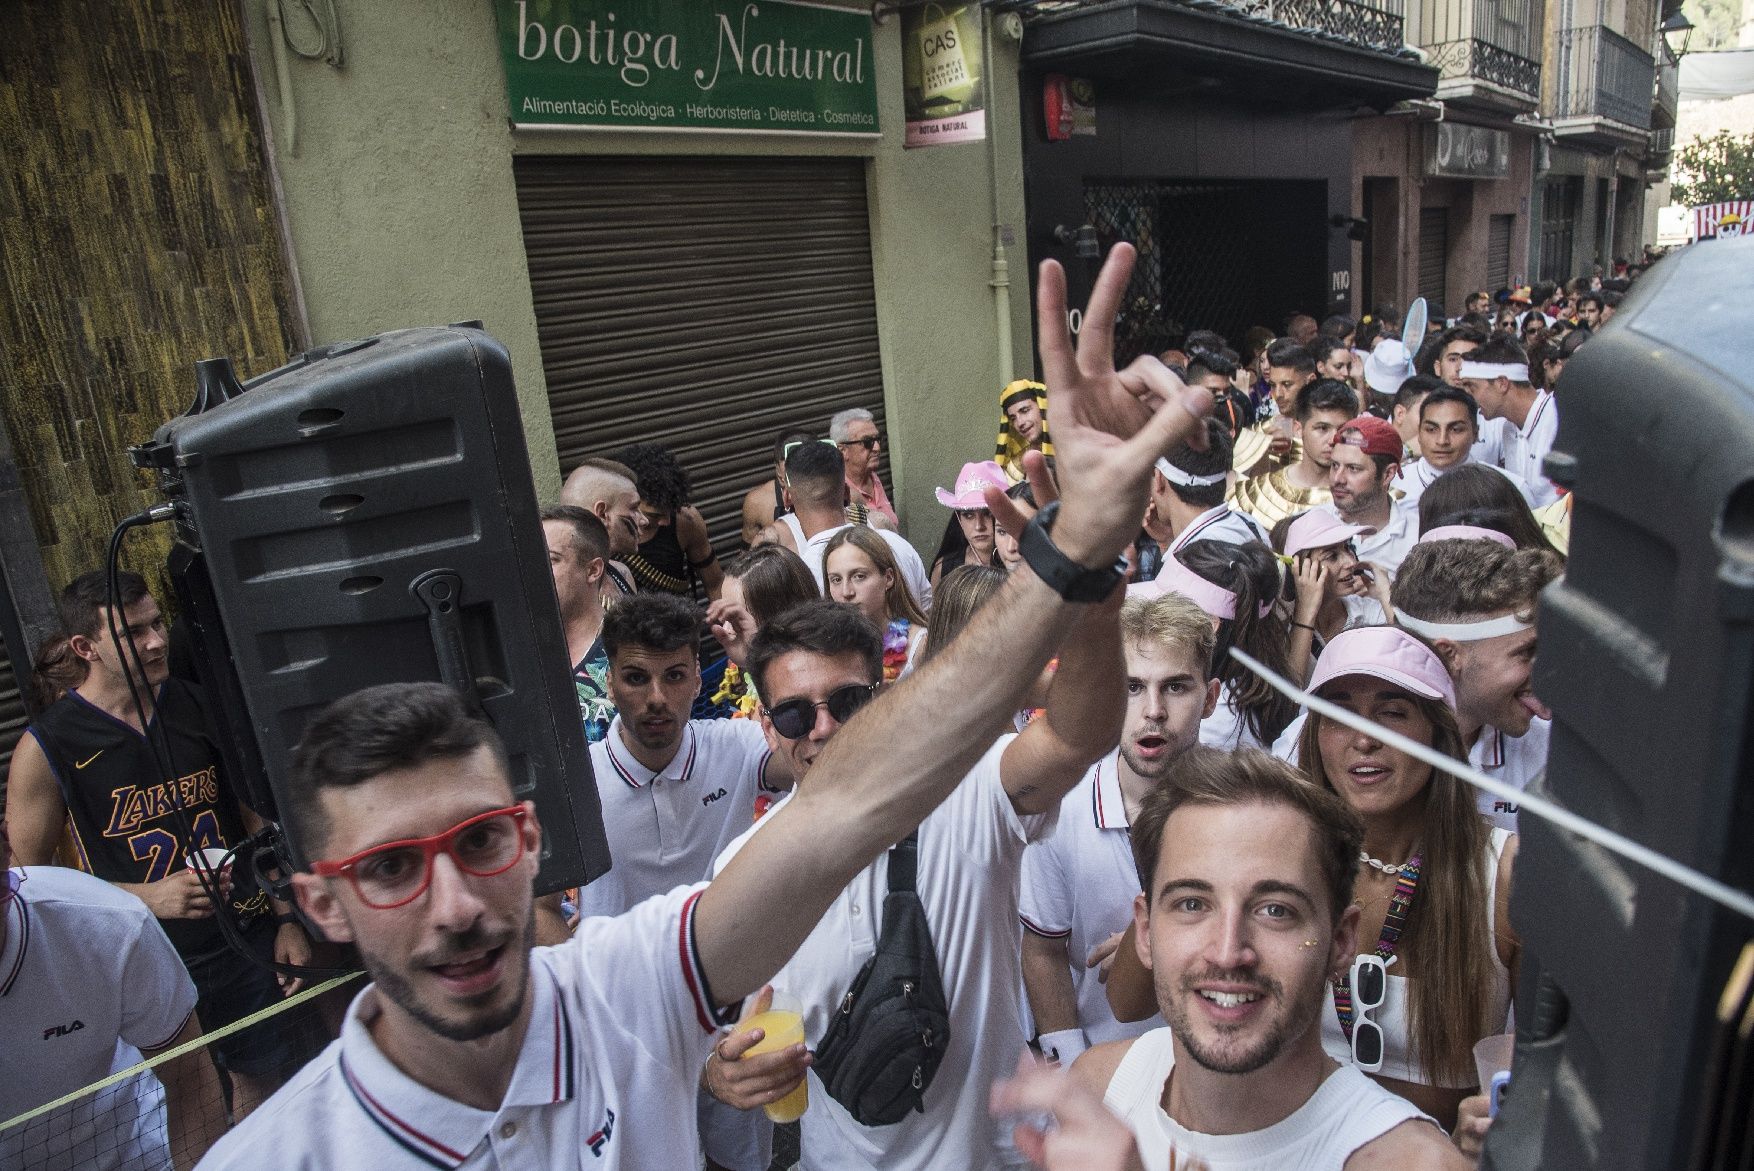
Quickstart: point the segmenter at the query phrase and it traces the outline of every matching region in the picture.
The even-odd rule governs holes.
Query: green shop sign
[[[875,137],[879,132],[870,13],[788,0],[495,0],[512,124],[524,128],[642,129],[780,133]]]

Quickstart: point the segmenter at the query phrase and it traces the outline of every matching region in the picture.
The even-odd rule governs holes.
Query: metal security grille
[[[1514,220],[1514,215],[1492,215],[1489,220],[1487,258],[1487,291],[1492,292],[1509,285],[1511,264],[1510,252]]]
[[[1421,208],[1419,218],[1419,294],[1432,304],[1444,303],[1447,272],[1448,227],[1448,208]]]
[[[1122,363],[1167,348],[1177,328],[1215,330],[1235,344],[1251,325],[1264,325],[1278,333],[1292,312],[1319,313],[1325,303],[1323,285],[1326,262],[1325,185],[1319,182],[1264,182],[1183,183],[1159,181],[1118,182],[1092,179],[1085,183],[1086,213],[1104,248],[1121,239],[1133,243],[1140,253],[1116,327],[1116,361]],[[1094,274],[1095,261],[1087,265],[1086,280]]]
[[[858,160],[523,157],[515,161],[522,224],[561,472],[637,441],[669,446],[693,479],[694,500],[721,555],[736,549],[741,495],[771,475],[771,441],[780,430],[800,427],[825,435],[829,417],[842,407],[864,406],[884,421],[864,163]]]

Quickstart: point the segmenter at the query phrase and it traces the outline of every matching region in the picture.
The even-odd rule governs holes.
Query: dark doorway
[[[1125,239],[1139,247],[1139,258],[1117,328],[1117,362],[1163,349],[1171,335],[1166,323],[1217,330],[1235,345],[1250,326],[1261,325],[1281,334],[1288,316],[1301,311],[1320,318],[1327,309],[1328,238],[1326,182],[1320,181],[1115,181],[1087,180],[1085,188],[1087,212],[1104,246]]]

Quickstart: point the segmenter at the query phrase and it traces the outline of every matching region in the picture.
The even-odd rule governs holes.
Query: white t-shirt
[[[980,1171],[1024,1163],[1009,1147],[1007,1126],[992,1121],[986,1108],[992,1083],[1011,1074],[1025,1045],[1020,974],[1019,886],[1025,845],[1051,832],[1059,811],[1020,817],[1000,781],[1000,758],[1014,736],[1003,735],[919,829],[916,888],[925,910],[952,1016],[950,1045],[925,1097],[925,1110],[888,1127],[863,1127],[829,1096],[816,1072],[809,1073],[809,1107],[802,1120],[802,1168],[868,1171]],[[773,983],[803,1004],[806,1038],[813,1047],[823,1038],[829,1016],[876,947],[887,880],[887,851],[849,883]],[[761,825],[734,842],[718,862],[721,870]],[[811,776],[805,784],[834,785],[835,778]]]
[[[719,1022],[693,945],[693,915],[702,885],[651,898],[620,917],[587,919],[564,945],[532,949],[529,988],[531,1014],[512,1080],[497,1111],[482,1111],[442,1096],[402,1072],[376,1047],[369,1026],[381,1009],[376,985],[369,986],[351,1003],[341,1036],[213,1148],[200,1165],[205,1171],[328,1171],[336,1167],[391,1169],[568,1167],[670,1171],[698,1166],[700,1155],[694,1108],[697,1080]]]
[[[1469,461],[1503,468],[1503,455],[1506,433],[1512,428],[1506,418],[1482,419],[1479,428],[1479,436],[1470,451]]]
[[[590,745],[591,760],[612,858],[612,870],[580,890],[580,911],[585,915],[616,915],[656,894],[709,878],[717,854],[753,823],[755,802],[770,753],[759,723],[746,719],[692,720],[686,726],[674,758],[657,774],[638,763],[622,739],[622,719],[618,714],[604,739]]]
[[[1545,768],[1551,736],[1551,721],[1534,716],[1526,733],[1520,737],[1511,737],[1490,726],[1484,727],[1469,753],[1470,764],[1486,775],[1521,790]],[[1520,806],[1505,802],[1481,790],[1477,790],[1479,811],[1497,827],[1514,832],[1518,829],[1517,816]]]
[[[194,1009],[197,993],[180,957],[144,903],[104,881],[70,868],[32,866],[10,872],[23,882],[4,909],[6,935],[0,961],[0,1122],[14,1117],[139,1063],[142,1051],[163,1048],[181,1032]],[[33,1169],[81,1169],[168,1165],[170,1159],[161,1085],[149,1072],[0,1134],[0,1167]]]
[[[1162,1109],[1161,1098],[1175,1061],[1170,1029],[1163,1026],[1135,1040],[1115,1070],[1103,1102],[1124,1120],[1134,1133],[1146,1171],[1169,1171],[1172,1148],[1181,1167],[1197,1157],[1211,1171],[1341,1171],[1348,1158],[1360,1148],[1412,1118],[1436,1124],[1407,1100],[1386,1090],[1348,1065],[1333,1071],[1301,1107],[1283,1120],[1262,1130],[1229,1135],[1213,1135],[1185,1129]]]
[[[1501,464],[1504,470],[1521,477],[1529,487],[1535,508],[1544,507],[1558,498],[1558,489],[1546,478],[1542,465],[1545,457],[1554,445],[1559,421],[1557,404],[1547,390],[1540,390],[1521,427],[1511,427],[1506,423]]]
[[[1370,535],[1361,535],[1355,538],[1359,559],[1380,564],[1388,571],[1391,580],[1418,539],[1419,531],[1417,511],[1407,507],[1405,501],[1391,501],[1389,521]],[[1346,523],[1352,523],[1341,518],[1337,508],[1329,501],[1315,507]]]
[[[886,529],[873,529],[891,548],[904,581],[923,612],[929,613],[932,599],[932,591],[928,573],[917,551],[899,534]],[[780,519],[790,530],[799,554],[811,571],[819,591],[825,591],[824,560],[826,546],[836,533],[852,526],[848,524],[834,526],[806,539],[795,515],[788,514]]]
[[[1132,923],[1133,901],[1140,889],[1132,852],[1128,818],[1118,778],[1119,750],[1097,762],[1062,800],[1057,824],[1051,834],[1032,843],[1024,852],[1020,915],[1024,929],[1045,938],[1065,940],[1078,1007],[1078,1023],[1090,1045],[1141,1035],[1152,1027],[1148,1020],[1125,1025],[1116,1020],[1097,972],[1083,963],[1092,948]]]

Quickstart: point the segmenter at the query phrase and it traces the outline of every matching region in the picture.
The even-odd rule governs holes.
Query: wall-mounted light
[[[1367,238],[1369,230],[1369,220],[1337,213],[1329,218],[1329,225],[1335,229],[1345,229],[1349,239],[1358,242],[1362,242]]]
[[[1097,231],[1093,225],[1086,223],[1075,229],[1062,225],[1056,226],[1053,231],[1054,236],[1061,244],[1071,246],[1078,258],[1088,260],[1098,259],[1101,254],[1100,242]]]
[[[1694,26],[1681,10],[1677,9],[1659,25],[1659,30],[1670,52],[1677,60],[1687,52],[1690,39]]]

